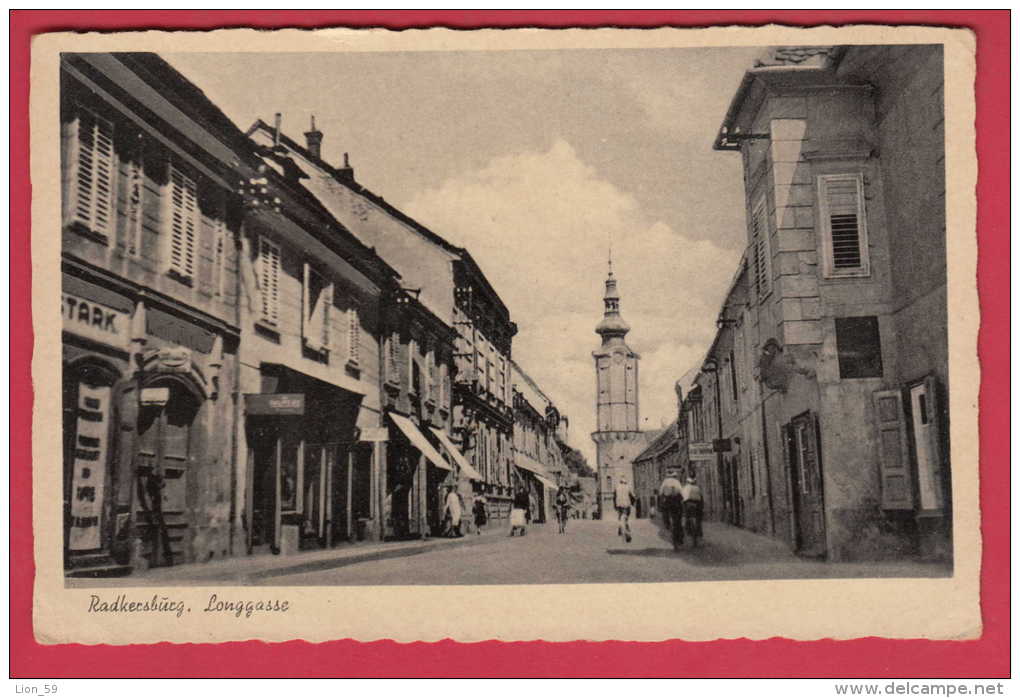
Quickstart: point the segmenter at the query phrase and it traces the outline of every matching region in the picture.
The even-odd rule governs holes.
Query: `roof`
[[[834,70],[845,52],[845,47],[835,46],[785,46],[768,48],[756,59],[754,65],[746,71],[736,91],[713,143],[713,150],[739,150],[741,139],[736,137],[740,130],[735,123],[742,110],[754,84],[759,78],[787,79],[795,82],[808,76],[829,75],[835,80]],[[748,137],[753,134],[744,134]]]
[[[647,447],[634,458],[634,462],[645,460],[657,457],[669,449],[677,439],[677,420],[674,420],[671,424],[661,431],[651,442]]]
[[[433,243],[460,258],[466,265],[470,274],[477,277],[482,287],[499,305],[504,314],[509,318],[509,311],[476,262],[466,249],[453,244],[421,223],[388,202],[384,198],[365,187],[304,147],[281,131],[278,139],[287,149],[297,153],[317,168],[328,174],[340,184],[368,200]],[[273,133],[275,128],[258,118],[245,133],[249,136],[257,130]]]

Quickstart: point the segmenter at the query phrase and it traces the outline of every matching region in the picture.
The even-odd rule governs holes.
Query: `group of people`
[[[462,529],[464,510],[463,502],[460,495],[454,486],[448,486],[443,508],[444,536],[449,537],[460,537],[464,535]],[[473,498],[472,509],[472,516],[476,535],[480,535],[488,520],[488,509],[484,495],[478,494]]]
[[[697,548],[702,538],[702,520],[704,504],[702,491],[693,475],[689,475],[683,485],[677,478],[669,476],[663,480],[659,492],[660,507],[666,524],[670,531],[674,549],[679,549],[684,543],[686,533],[692,540],[693,545]]]

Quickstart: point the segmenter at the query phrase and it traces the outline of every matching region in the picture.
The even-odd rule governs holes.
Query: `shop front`
[[[245,395],[245,434],[248,449],[247,510],[251,514],[248,529],[248,553],[267,552],[289,554],[303,549],[322,548],[354,540],[359,536],[358,521],[368,517],[371,509],[371,444],[359,444],[356,420],[362,396],[280,365],[262,364],[262,393]]]
[[[444,532],[444,502],[449,486],[454,485],[453,466],[444,459],[415,422],[400,413],[388,412],[391,427],[388,445],[384,509],[385,537],[394,540],[441,536]]]
[[[527,493],[529,508],[530,520],[535,523],[545,523],[550,517],[557,487],[540,462],[518,451],[514,454],[515,474],[515,491],[523,491]]]

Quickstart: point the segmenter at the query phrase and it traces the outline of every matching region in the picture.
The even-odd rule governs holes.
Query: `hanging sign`
[[[270,416],[293,415],[300,416],[304,415],[305,395],[298,393],[289,394],[281,393],[275,394],[245,394],[245,411],[248,416]]]
[[[77,408],[74,461],[71,488],[70,524],[68,547],[76,551],[93,550],[101,548],[101,520],[106,471],[108,424],[111,388],[107,386],[94,387],[81,383],[79,387],[79,396]]]

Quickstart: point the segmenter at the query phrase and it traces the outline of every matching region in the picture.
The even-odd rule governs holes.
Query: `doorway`
[[[817,422],[813,414],[809,412],[794,418],[785,428],[786,443],[793,497],[796,551],[803,556],[823,557],[826,553],[824,510]]]

